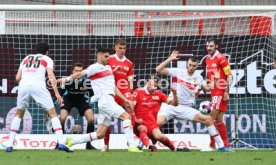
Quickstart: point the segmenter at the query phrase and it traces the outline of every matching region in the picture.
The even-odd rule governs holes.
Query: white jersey
[[[39,54],[30,54],[24,58],[20,65],[19,70],[22,70],[22,74],[19,86],[24,86],[28,85],[44,87],[46,88],[45,77],[46,72],[47,68],[52,68],[53,70],[53,62],[51,58],[45,55]]]
[[[94,94],[93,99],[93,103],[95,100],[95,102],[99,100],[103,95],[115,95],[115,82],[114,75],[113,75],[111,67],[108,65],[104,65],[97,63],[91,65],[85,70],[87,74],[87,77],[89,77]]]
[[[172,86],[177,88],[177,95],[179,100],[179,104],[184,105],[193,106],[195,103],[195,94],[197,91],[198,88],[199,90],[204,83],[203,77],[201,75],[194,73],[191,77],[188,73],[187,69],[173,68],[168,68],[169,72],[169,76],[173,77],[172,78]],[[169,95],[172,96],[172,93]]]

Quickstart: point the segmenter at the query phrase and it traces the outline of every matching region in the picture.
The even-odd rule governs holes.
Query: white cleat
[[[102,152],[106,152],[109,151],[109,146],[108,145],[104,145],[102,149],[101,150]]]
[[[204,148],[199,151],[203,152],[210,152],[215,151],[215,149],[211,147],[206,147],[208,148]]]

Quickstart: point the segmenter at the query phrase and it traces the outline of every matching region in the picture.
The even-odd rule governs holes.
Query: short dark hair
[[[109,49],[103,47],[99,47],[96,52],[96,54],[101,53],[109,53]]]
[[[217,46],[219,44],[218,40],[214,38],[208,38],[206,42],[207,43],[208,42],[212,42],[213,41]]]
[[[73,69],[76,67],[83,67],[83,64],[79,62],[77,62],[73,64]]]
[[[36,51],[38,54],[42,54],[45,55],[48,50],[49,52],[49,46],[47,42],[43,41],[42,41],[38,43],[36,47]]]
[[[158,83],[160,80],[160,78],[156,75],[150,75],[148,79],[149,80],[155,80],[153,81]]]
[[[190,60],[193,62],[198,62],[199,60],[196,56],[192,56],[187,59]]]
[[[127,42],[123,39],[117,39],[115,42],[115,46],[118,45],[127,45]]]

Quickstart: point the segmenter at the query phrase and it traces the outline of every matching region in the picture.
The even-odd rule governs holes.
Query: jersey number
[[[41,63],[41,59],[42,57],[41,56],[37,56],[35,59],[34,56],[29,56],[28,59],[28,63],[26,64],[26,68],[29,68],[33,66],[33,68],[39,68],[39,67]]]

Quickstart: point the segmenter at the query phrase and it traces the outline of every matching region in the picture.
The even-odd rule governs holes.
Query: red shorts
[[[125,103],[124,100],[123,100],[117,96],[114,97],[114,98],[117,103],[121,106],[124,107]],[[127,99],[133,101],[134,100],[133,95],[129,92],[124,92],[126,93],[122,93]]]
[[[212,109],[216,109],[222,111],[222,112],[226,112],[228,108],[228,101],[224,101],[223,99],[223,95],[221,95],[215,96],[215,95],[211,97],[212,99]]]
[[[150,137],[152,137],[152,131],[157,128],[159,129],[159,127],[157,123],[155,122],[149,122],[143,121],[143,123],[141,124],[136,123],[134,126],[134,131],[135,135],[139,137],[139,133],[137,128],[138,128],[139,125],[144,125],[147,129],[147,135]]]

